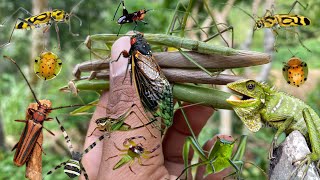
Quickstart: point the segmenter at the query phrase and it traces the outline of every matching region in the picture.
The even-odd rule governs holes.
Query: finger
[[[184,165],[182,155],[182,151],[185,140],[187,136],[192,136],[189,130],[185,120],[180,110],[178,110],[174,116],[174,122],[172,127],[168,131],[164,139],[163,144],[163,148],[165,159],[165,165],[169,172],[169,173],[177,176],[181,173],[184,168]],[[196,136],[198,135],[205,124],[213,112],[213,108],[197,105],[190,107],[184,109],[185,112]],[[191,159],[193,155],[193,152],[189,153],[189,159]]]
[[[168,176],[168,172],[163,165],[163,157],[160,146],[155,152],[145,155],[146,159],[141,158],[141,164],[146,166],[140,166],[137,159],[130,158],[127,154],[128,147],[123,145],[126,138],[141,136],[145,137],[147,139],[145,140],[141,138],[132,140],[132,143],[142,144],[145,151],[151,150],[161,144],[161,139],[159,130],[148,126],[150,133],[146,127],[135,130],[123,132],[115,132],[111,134],[111,138],[104,141],[103,148],[103,153],[98,174],[98,179],[151,179],[160,179],[161,177]],[[145,114],[139,99],[138,94],[135,89],[134,82],[131,85],[129,71],[124,79],[127,70],[128,58],[125,58],[121,55],[118,61],[111,63],[110,68],[110,93],[107,105],[110,112],[106,114],[114,117],[118,117],[128,110],[133,104],[137,105],[131,109],[135,112],[126,118],[125,122],[132,127],[142,126],[142,121],[145,125],[149,120]],[[111,59],[115,60],[123,50],[127,50],[129,53],[130,45],[130,37],[122,37],[114,43],[111,53]],[[123,163],[123,166],[117,169],[113,169],[118,161],[123,157],[121,154],[126,154],[129,159],[128,163]],[[119,148],[123,150],[123,152],[121,152],[116,148],[114,144]],[[159,155],[150,159],[146,158],[155,155]],[[155,138],[151,136],[150,132],[157,137]],[[131,169],[128,167],[131,163]],[[115,157],[110,159],[109,157]]]
[[[201,166],[197,168],[196,177],[196,179],[212,180],[213,179],[222,179],[226,176],[231,173],[231,168],[227,168],[217,173],[211,174],[207,176],[204,179],[205,169],[206,171],[206,166]],[[235,140],[231,137],[233,136],[225,135],[223,135],[219,134],[221,135],[216,135],[210,140],[207,141],[203,147],[204,150],[208,152],[209,152],[214,145],[217,140],[217,138],[218,136],[221,138],[219,139],[224,139],[229,141],[233,141]]]
[[[100,166],[102,155],[102,151],[103,143],[100,142],[88,153],[82,158],[82,163],[85,168],[86,172],[88,175],[90,179],[97,179],[98,172],[99,168],[96,168]],[[107,99],[108,93],[104,93],[100,98],[99,103],[90,121],[89,126],[86,137],[84,147],[84,149],[98,139],[98,137],[104,134],[96,130],[94,132],[94,130],[96,126],[95,120],[99,118],[107,116],[106,115],[106,111],[102,103],[106,103]],[[82,173],[81,178],[81,179],[85,179]]]

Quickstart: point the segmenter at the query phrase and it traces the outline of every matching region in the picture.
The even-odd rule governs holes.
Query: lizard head
[[[253,80],[242,80],[227,84],[227,87],[241,95],[241,97],[240,97],[236,95],[231,95],[226,101],[233,106],[233,108],[236,113],[249,130],[255,132],[259,130],[262,126],[263,123],[262,123],[259,111],[265,102],[265,93],[261,83],[259,83]]]

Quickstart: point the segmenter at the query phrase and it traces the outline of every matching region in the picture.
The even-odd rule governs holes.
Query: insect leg
[[[288,32],[296,34],[298,38],[299,42],[303,48],[305,48],[307,51],[312,52],[312,51],[305,46],[302,41],[300,37],[299,33],[293,30],[286,29],[287,32],[288,30]]]
[[[55,134],[51,131],[43,126],[43,128],[47,131],[52,135],[55,136]]]
[[[66,165],[67,161],[65,162],[63,162],[50,170],[49,170],[43,178],[44,180],[46,176],[51,174],[60,168]]]
[[[146,25],[147,24],[148,24],[146,21],[142,20],[139,21],[142,22]]]
[[[217,25],[221,24],[227,27],[219,32],[221,33],[217,33],[209,37],[202,42],[207,42],[223,33],[229,31],[230,29],[232,33],[232,37],[231,48],[233,48],[234,40],[234,31],[233,26],[227,26],[227,25],[223,23],[221,23],[217,24]]]
[[[144,166],[149,166],[154,164],[143,164],[140,157],[137,157],[139,165]],[[150,159],[150,158],[149,157],[149,159]]]
[[[47,118],[43,121],[52,121],[53,119],[54,118],[49,118],[51,117]]]
[[[62,132],[66,142],[68,146],[68,148],[71,154],[72,154],[74,153],[73,146],[69,137],[66,131],[56,116],[56,119],[60,127],[60,129]]]
[[[99,137],[96,141],[91,144],[83,151],[82,155],[86,154],[87,153],[91,150],[96,146],[98,142],[102,141],[106,136],[109,136],[109,133],[105,133],[105,134]]]
[[[28,120],[14,120],[17,122],[22,122],[26,123]]]
[[[120,149],[114,142],[114,146],[118,151],[123,152],[127,152],[127,149]],[[124,146],[127,148],[129,148],[129,146]]]
[[[134,33],[135,31],[135,30],[138,25],[137,21],[134,21],[135,25],[133,29]]]
[[[42,153],[45,155],[46,155],[46,154],[43,149],[41,145],[41,143],[40,145],[37,141],[36,143],[39,147],[40,148]]]
[[[81,162],[80,161],[80,165],[81,171],[82,171],[84,176],[86,180],[89,180],[88,174],[87,174],[85,169]]]
[[[18,18],[15,22],[14,26],[12,30],[8,41],[0,46],[0,48],[4,47],[10,44],[12,37],[14,31],[18,20]]]
[[[61,50],[60,41],[59,32],[59,28],[56,22],[54,22],[55,26],[56,33],[57,35],[58,45],[58,49]]]
[[[22,7],[20,7],[15,11],[7,18],[2,22],[0,26],[3,26],[8,20],[12,18],[12,16],[13,16],[17,13],[21,11],[22,12],[28,15],[29,16],[33,16],[31,13]]]
[[[156,136],[152,134],[152,133],[147,126],[147,125],[152,123],[148,122],[147,124],[144,123],[136,113],[136,112],[131,110],[129,114],[123,117],[124,119],[126,118],[131,114],[135,114],[143,125],[142,127],[146,127],[149,133],[150,133],[152,137],[156,138]],[[137,107],[137,108],[142,115],[143,115],[145,119],[149,119],[150,118],[146,117],[144,113]],[[137,129],[141,127],[140,125],[139,127],[131,128],[133,129]],[[154,119],[150,122],[154,122],[157,120],[155,119]],[[134,104],[130,107],[136,106],[138,105]]]
[[[157,150],[159,147],[160,149],[160,145],[159,143],[156,147],[149,151],[145,151],[144,155],[145,154],[150,154]],[[157,154],[156,156],[158,156]]]
[[[129,14],[124,4],[124,1],[122,0],[121,1],[123,8],[123,15],[128,15]]]
[[[125,146],[129,147],[130,146],[126,144],[129,142],[132,146],[136,146],[136,143],[132,140],[141,138],[145,140],[146,140],[144,136],[133,136],[135,137],[126,138],[124,142],[123,141],[123,146],[127,147]]]
[[[300,2],[297,0],[292,4],[292,6],[289,12],[287,13],[290,14],[293,9],[296,5],[297,4],[299,4],[302,8],[303,6],[304,10],[306,10],[309,4],[306,4],[305,6]]]
[[[95,128],[89,136],[86,137],[91,137],[93,133],[94,133],[97,128],[96,126]]]
[[[116,15],[119,8],[121,4],[122,2],[123,4],[123,0],[121,0],[114,15],[112,21],[114,21]],[[124,3],[123,6],[124,8]]]
[[[118,31],[117,36],[118,36],[122,27],[122,24],[120,24],[120,27]]]
[[[131,165],[132,166],[134,162],[134,159],[132,159],[129,165],[129,168],[132,173],[136,174],[132,169]]]

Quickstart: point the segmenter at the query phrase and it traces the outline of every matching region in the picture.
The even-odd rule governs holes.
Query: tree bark
[[[271,59],[273,59],[274,55],[274,51],[275,37],[271,29],[265,29],[264,32],[265,32],[264,41],[264,45],[265,53],[269,54],[271,57]],[[263,65],[260,73],[257,78],[258,81],[266,81],[269,76],[272,64],[272,61],[270,63]],[[274,0],[267,0],[265,4],[266,9],[271,9],[273,5],[273,9],[275,4]]]
[[[34,72],[33,73],[34,65],[34,59],[38,56],[39,56],[42,51],[44,51],[46,46],[47,46],[47,42],[49,38],[49,30],[48,33],[43,33],[43,28],[36,28],[38,29],[33,29],[32,31],[31,38],[32,36],[31,55],[30,60],[29,62],[31,71],[30,72],[30,77],[32,77],[31,82],[31,84],[36,84],[36,83],[38,79]],[[32,0],[32,14],[35,15],[48,10],[48,0]]]

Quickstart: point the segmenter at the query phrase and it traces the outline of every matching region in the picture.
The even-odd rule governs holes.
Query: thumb
[[[98,174],[98,179],[160,179],[165,176],[168,176],[168,173],[164,166],[164,161],[161,144],[161,136],[159,130],[149,125],[135,130],[127,131],[118,131],[111,133],[111,137],[104,141],[101,159],[101,162]],[[128,62],[128,58],[126,58],[121,55],[119,59],[110,65],[110,90],[106,106],[108,108],[107,115],[113,118],[117,118],[127,112],[132,106],[132,113],[125,119],[125,123],[129,124],[132,128],[140,126],[149,122],[149,120],[145,114],[138,95],[136,91],[134,83],[131,84],[130,72],[127,68]],[[129,52],[130,46],[130,37],[122,37],[113,44],[111,54],[111,59],[116,60],[124,49]],[[131,157],[128,155],[129,148],[136,145],[144,149],[139,149],[141,154],[130,152]],[[115,165],[125,156],[127,161],[123,161],[118,168]],[[156,150],[150,154],[151,150]],[[129,138],[130,140],[125,140]]]

